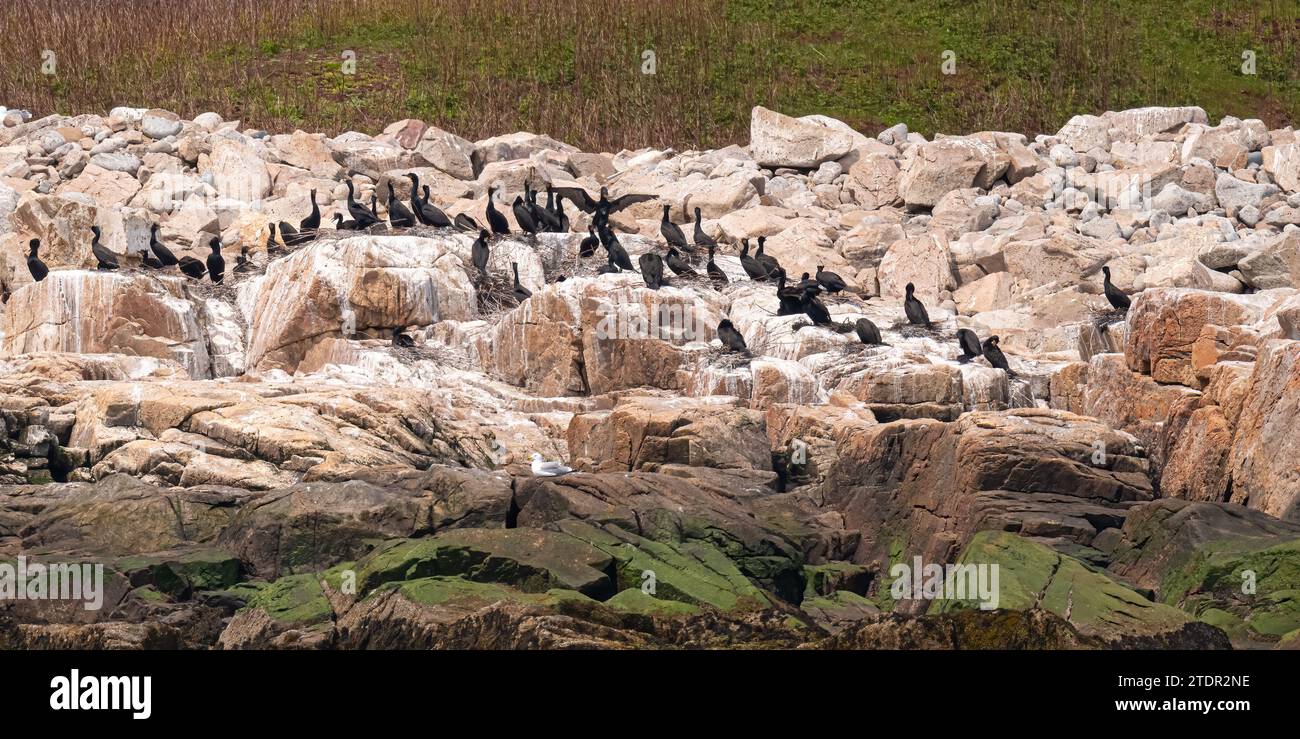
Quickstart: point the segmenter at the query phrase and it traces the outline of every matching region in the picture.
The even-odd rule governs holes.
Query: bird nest
[[[460,352],[441,344],[418,344],[412,347],[399,346],[390,342],[388,349],[395,358],[404,365],[413,365],[419,363],[428,362],[440,367],[445,367],[460,370],[471,370],[475,368],[472,362]]]
[[[907,338],[955,339],[956,331],[948,332],[934,325],[928,327],[911,323],[904,320],[891,325],[891,330]]]
[[[710,346],[702,355],[707,365],[717,367],[729,371],[749,366],[754,357],[761,355],[762,351],[753,346],[749,348],[750,356],[732,350],[725,346],[718,347]]]
[[[1091,312],[1093,326],[1098,332],[1103,332],[1110,326],[1115,324],[1125,322],[1127,313],[1126,311],[1118,309],[1096,309]]]
[[[476,290],[478,313],[483,319],[491,319],[497,317],[517,307],[520,303],[514,293],[512,277],[504,277],[489,272],[485,279],[481,274],[474,273],[474,286]]]

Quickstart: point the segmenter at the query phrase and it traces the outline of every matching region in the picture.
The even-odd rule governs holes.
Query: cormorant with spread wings
[[[634,204],[655,199],[654,195],[634,194],[627,194],[613,199],[609,198],[608,188],[602,186],[599,200],[593,200],[586,191],[578,187],[554,187],[554,193],[558,196],[563,196],[584,212],[595,214],[592,221],[599,226],[608,222],[609,215],[622,210]]]

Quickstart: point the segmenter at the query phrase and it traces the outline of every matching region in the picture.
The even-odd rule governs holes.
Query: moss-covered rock
[[[308,626],[328,621],[332,615],[332,611],[319,582],[318,576],[313,574],[285,576],[252,594],[245,608],[260,610],[272,619],[282,625],[296,627]]]
[[[595,602],[575,591],[562,589],[552,589],[538,593],[529,593],[501,583],[472,581],[464,578],[451,576],[433,576],[385,584],[380,590],[394,590],[412,602],[428,606],[454,604],[466,606],[483,606],[502,601],[508,601],[557,608],[566,603],[573,601]]]
[[[1137,636],[1157,636],[1177,632],[1192,620],[1187,614],[1169,605],[1152,602],[1107,575],[1035,541],[1006,532],[985,531],[975,535],[959,557],[957,564],[998,565],[998,608],[1013,610],[1043,609],[1065,618],[1082,633],[1108,640]],[[929,612],[935,614],[979,607],[973,599],[948,600],[938,599],[931,604]]]
[[[596,598],[604,598],[613,594],[614,588],[606,571],[611,561],[608,555],[586,543],[560,532],[521,528],[517,529],[458,529],[427,539],[389,541],[358,562],[357,584],[360,594],[364,595],[383,583],[435,576],[460,576],[473,581],[503,583],[525,592],[538,593],[557,588],[575,590]]]
[[[241,563],[233,555],[219,550],[202,548],[178,550],[165,553],[119,558],[113,566],[126,575],[133,586],[151,585],[158,591],[173,597],[183,597],[195,591],[226,589],[240,580],[242,572]]]
[[[570,520],[555,524],[558,529],[593,546],[611,557],[617,590],[640,589],[645,584],[653,581],[653,593],[656,598],[729,611],[747,610],[769,606],[771,602],[765,594],[748,579],[726,555],[711,545],[701,542],[669,543],[649,540],[612,525],[598,527],[580,521]]]
[[[846,562],[830,562],[817,565],[806,565],[802,568],[804,577],[804,598],[810,598],[820,596],[828,596],[838,591],[847,591],[863,597],[869,590],[873,577],[870,567]]]
[[[700,607],[677,601],[660,599],[648,594],[637,588],[629,588],[618,593],[603,604],[617,611],[653,616],[669,616],[690,615],[700,612]]]
[[[882,612],[871,600],[848,590],[838,590],[826,595],[821,595],[805,598],[799,608],[810,617],[811,621],[831,633],[835,633],[853,624],[876,617]]]
[[[1300,627],[1300,527],[1235,505],[1163,500],[1136,509],[1126,520],[1111,571],[1155,591],[1158,602],[1181,608],[1202,621],[1222,628],[1240,644],[1274,643]]]

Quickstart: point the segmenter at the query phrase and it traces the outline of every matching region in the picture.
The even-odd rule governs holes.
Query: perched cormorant
[[[676,274],[682,276],[697,276],[696,271],[692,268],[690,264],[681,254],[675,246],[671,245],[668,248],[668,254],[665,260],[669,268]]]
[[[558,232],[567,233],[570,231],[571,223],[570,219],[564,209],[564,196],[560,195],[556,197],[554,213],[559,220],[559,225]]]
[[[191,256],[186,255],[181,257],[178,264],[180,269],[184,274],[193,279],[202,279],[206,273],[206,268],[203,262]]]
[[[645,284],[651,289],[657,290],[664,284],[663,277],[663,259],[656,254],[651,252],[647,252],[639,257],[638,261]]]
[[[476,219],[466,213],[462,213],[455,216],[453,223],[454,227],[463,231],[477,231],[482,230]],[[428,201],[426,185],[426,204]]]
[[[803,304],[802,299],[803,291],[797,287],[786,287],[787,276],[783,269],[778,275],[777,294],[779,301],[777,316],[797,315],[803,312]]]
[[[160,226],[156,223],[151,226],[151,232],[149,248],[157,259],[164,267],[168,267],[176,265],[178,261],[174,254],[162,243],[159,237]]]
[[[355,220],[349,220],[345,221],[342,213],[335,213],[334,216],[336,230],[357,230],[358,226]],[[274,244],[274,237],[275,225],[271,223],[271,238],[268,244],[268,251],[270,251],[272,242]]]
[[[478,237],[472,246],[471,250],[472,264],[479,272],[484,279],[488,278],[486,268],[488,263],[490,254],[487,242],[490,235],[488,231],[484,230],[480,230]]]
[[[779,272],[783,271],[778,261],[773,257],[764,253],[765,243],[766,237],[761,235],[758,239],[758,248],[753,257],[765,268],[767,278],[775,278]]]
[[[508,222],[505,216],[496,209],[494,201],[494,197],[497,187],[489,187],[488,192],[488,200],[486,208],[486,216],[491,230],[494,234],[505,235],[510,233]]]
[[[621,272],[621,270],[617,264],[613,253],[607,250],[607,263],[601,266],[596,269],[597,274],[617,274]]]
[[[681,249],[687,249],[689,248],[684,234],[680,228],[670,220],[670,205],[666,204],[663,207],[663,216],[661,221],[660,230],[662,236],[669,245]]]
[[[143,266],[148,269],[161,269],[165,266],[161,262],[152,255],[148,247],[146,247],[138,252]]]
[[[816,281],[828,292],[833,294],[843,291],[846,287],[846,282],[836,273],[823,270],[823,265],[818,265],[815,277]]]
[[[554,188],[554,192],[567,198],[577,207],[584,212],[594,214],[593,221],[598,227],[606,224],[610,214],[620,211],[634,204],[654,199],[654,195],[627,194],[611,200],[608,195],[608,187],[601,187],[599,200],[594,200],[584,189],[575,187]]]
[[[925,307],[921,301],[915,297],[914,293],[915,289],[913,283],[908,283],[905,288],[906,296],[904,303],[905,313],[908,323],[915,325],[922,325],[928,328],[932,326]]]
[[[1120,290],[1111,282],[1109,266],[1103,266],[1104,279],[1103,283],[1105,296],[1114,309],[1122,311],[1126,313],[1131,304],[1130,298]]]
[[[396,327],[392,329],[392,345],[399,347],[414,347],[415,343],[412,337],[402,331],[402,327]]]
[[[379,222],[378,218],[369,210],[355,200],[355,187],[352,181],[349,179],[345,181],[348,190],[347,205],[348,213],[356,224],[356,230],[363,230]],[[281,237],[285,238],[282,230]],[[287,246],[289,240],[285,239]]]
[[[740,257],[741,264],[750,279],[759,281],[766,280],[768,276],[768,271],[766,266],[750,255],[748,238],[742,240],[742,251]]]
[[[424,203],[421,199],[421,188],[417,174],[409,173],[405,176],[411,180],[410,199],[410,209],[418,222],[422,225],[430,226],[441,225],[431,222],[424,208]]]
[[[249,257],[248,246],[242,246],[240,254],[237,257],[237,262],[232,271],[237,274],[242,274],[254,270],[256,266]]]
[[[701,209],[697,206],[694,210],[695,220],[693,239],[696,246],[717,247],[717,241],[705,233],[702,227],[702,222]]]
[[[38,256],[38,250],[40,246],[40,239],[32,239],[29,243],[30,250],[27,260],[27,266],[32,277],[35,282],[39,282],[46,278],[49,272],[48,268]]]
[[[623,270],[634,271],[629,255],[619,241],[613,231],[606,227],[600,234],[607,249],[616,264]]]
[[[537,191],[533,190],[526,181],[524,184],[523,205],[527,210],[539,232],[549,230],[545,227],[546,223],[541,213],[542,209],[536,202]]]
[[[302,244],[312,240],[313,236],[308,233],[302,233],[298,231],[289,223],[281,221],[278,226],[281,239],[286,246],[294,246]]]
[[[514,277],[513,286],[513,294],[517,301],[521,303],[531,297],[531,291],[522,285],[519,280],[517,263],[512,262],[511,265]]]
[[[535,235],[538,231],[538,226],[534,219],[526,202],[522,197],[517,196],[513,202],[512,209],[517,223],[520,229],[528,234]]]
[[[802,295],[801,304],[804,312],[815,326],[827,326],[833,324],[828,310],[824,304],[817,298],[814,291],[805,288]]]
[[[557,233],[568,229],[562,228],[561,219],[554,211],[554,194],[550,185],[547,185],[547,201],[545,207],[537,207],[535,202],[536,190],[533,195],[534,200],[529,211],[534,215],[534,220],[542,231]]]
[[[706,272],[716,288],[720,289],[730,282],[724,271],[715,263],[714,258],[715,246],[710,244],[707,248],[708,254],[708,260],[706,266]]]
[[[299,225],[299,231],[309,231],[313,232],[319,229],[321,221],[321,214],[316,199],[316,190],[312,189],[310,193],[312,209],[308,217],[302,220]]]
[[[717,328],[717,334],[724,347],[743,354],[749,357],[750,354],[743,336],[734,326],[729,319],[723,319]]]
[[[208,273],[213,283],[221,283],[224,277],[225,263],[224,257],[221,254],[221,240],[217,237],[212,237],[209,242],[211,252],[206,259],[206,264]]]
[[[599,238],[596,234],[594,226],[589,226],[589,236],[585,238],[580,242],[579,251],[580,258],[585,258],[594,255],[597,248],[601,243]]]
[[[387,204],[389,224],[393,228],[410,228],[417,224],[414,214],[396,197],[391,178],[386,184],[389,197]]]
[[[423,199],[418,202],[418,208],[415,212],[418,218],[422,219],[426,225],[442,228],[448,228],[453,227],[453,222],[443,211],[431,202],[431,195],[429,185],[422,185]],[[478,226],[470,216],[464,215],[471,225]]]
[[[811,278],[810,273],[805,272],[801,274],[801,279],[797,286],[800,290],[812,290],[814,293],[822,291],[822,285],[816,280]]]
[[[855,323],[855,330],[860,341],[866,345],[879,345],[883,343],[881,335],[877,326],[867,318],[863,317],[858,319]]]
[[[957,333],[958,342],[962,352],[962,356],[957,359],[962,363],[967,363],[983,354],[983,349],[980,340],[975,332],[966,328],[960,328]]]
[[[101,231],[98,226],[92,226],[91,228],[93,235],[91,247],[92,253],[97,261],[97,269],[102,270],[116,270],[120,268],[115,254],[100,244]]]
[[[1009,374],[1013,374],[1005,356],[999,347],[999,336],[993,335],[984,341],[982,348],[982,353],[985,358],[993,367],[1007,371]]]

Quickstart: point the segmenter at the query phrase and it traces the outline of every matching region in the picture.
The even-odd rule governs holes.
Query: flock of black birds
[[[701,208],[694,208],[694,228],[691,241],[671,218],[669,205],[664,204],[660,232],[668,248],[665,257],[650,251],[639,256],[637,270],[609,224],[610,215],[638,203],[654,199],[653,195],[631,194],[612,199],[604,186],[596,199],[580,188],[546,186],[546,205],[537,202],[540,193],[526,183],[523,195],[516,196],[510,207],[521,232],[534,236],[539,233],[568,233],[572,224],[564,209],[565,199],[592,217],[587,236],[579,245],[579,259],[593,257],[599,247],[606,251],[606,263],[596,270],[599,275],[638,271],[648,288],[657,290],[668,283],[664,267],[680,278],[699,278],[693,262],[699,248],[707,252],[705,275],[717,290],[730,284],[726,273],[715,263],[716,240],[703,230]],[[841,332],[854,331],[864,345],[884,345],[878,326],[865,317],[851,324],[836,324],[819,294],[841,294],[848,286],[841,276],[818,265],[815,275],[804,272],[793,285],[777,259],[764,251],[766,237],[758,237],[756,250],[751,254],[749,239],[742,239],[740,263],[750,280],[776,282],[779,316],[804,314],[814,325]],[[411,173],[410,207],[397,198],[391,179],[387,183],[387,224],[392,228],[411,228],[418,225],[478,232],[471,249],[471,261],[480,281],[487,281],[491,237],[511,234],[508,219],[496,208],[497,186],[489,187],[486,209],[487,228],[466,213],[451,217],[431,201],[430,187],[420,185],[418,175]],[[225,277],[225,264],[220,237],[211,237],[206,263],[189,256],[176,257],[159,239],[159,225],[152,224],[149,247],[138,254],[146,269],[176,268],[195,281],[207,277],[219,285]],[[321,212],[312,189],[310,213],[295,227],[285,221],[270,224],[266,247],[270,256],[282,252],[276,233],[286,248],[309,242],[320,234]],[[365,230],[384,223],[378,212],[377,196],[372,194],[369,207],[357,201],[354,182],[346,180],[348,219],[335,213],[335,230]],[[962,364],[982,356],[994,367],[1011,372],[996,335],[981,342],[973,330],[962,328],[957,332]],[[908,282],[903,306],[907,324],[933,329],[925,305],[915,295],[914,285]],[[92,225],[91,250],[100,271],[121,268],[116,255],[100,243],[101,229]],[[745,340],[730,320],[723,320],[716,330],[724,347],[749,356]],[[1104,266],[1104,294],[1114,309],[1126,313],[1131,299],[1111,282],[1109,266]],[[27,262],[32,278],[40,283],[50,272],[39,256],[40,241],[32,238]],[[517,263],[512,262],[512,296],[520,303],[533,294],[520,283]],[[234,269],[237,274],[255,269],[244,246]],[[396,327],[392,335],[395,346],[413,346],[413,340]]]
[[[159,225],[152,224],[149,248],[138,253],[142,264],[145,268],[160,270],[176,266],[185,276],[198,280],[208,276],[213,283],[222,284],[225,273],[225,259],[221,252],[222,246],[220,238],[214,236],[208,241],[211,252],[206,259],[206,263],[188,255],[177,258],[170,249],[163,244],[158,236]],[[96,268],[101,271],[115,271],[121,269],[121,265],[116,254],[100,243],[102,232],[98,226],[91,226],[91,252],[97,263]],[[40,239],[30,239],[27,265],[34,282],[41,282],[49,275],[49,269],[39,257]],[[242,254],[236,271],[244,271],[243,266],[249,263]]]

